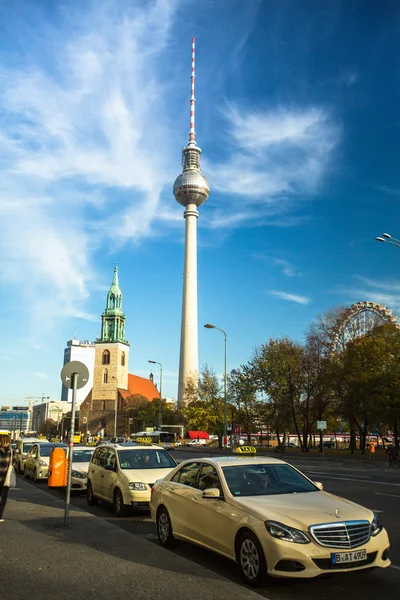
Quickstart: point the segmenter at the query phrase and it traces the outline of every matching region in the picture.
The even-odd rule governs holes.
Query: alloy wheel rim
[[[117,491],[115,501],[116,507],[116,511],[118,515],[121,511],[121,498],[119,493]]]
[[[260,563],[259,554],[256,546],[252,540],[247,539],[242,542],[240,550],[240,561],[242,569],[246,577],[250,580],[255,580],[258,575],[260,567]]]
[[[159,535],[161,539],[162,542],[166,542],[168,538],[169,534],[169,521],[167,516],[165,512],[162,512],[159,517],[158,523],[158,527]]]

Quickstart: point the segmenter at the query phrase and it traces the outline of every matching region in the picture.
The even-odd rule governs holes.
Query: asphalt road
[[[375,600],[379,597],[397,598],[400,593],[400,469],[390,469],[381,464],[347,461],[326,461],[318,457],[312,458],[288,457],[288,461],[301,470],[312,479],[323,482],[325,491],[342,496],[365,506],[379,513],[390,537],[392,566],[384,570],[376,570],[371,573],[359,573],[335,574],[312,580],[279,580],[267,589],[258,590],[259,594],[272,600],[307,600],[311,597],[319,597],[325,600],[336,600],[340,597],[352,597],[352,600]],[[149,513],[118,519],[114,517],[111,506],[101,503],[95,507],[89,507],[84,496],[73,496],[71,500],[73,504],[134,534],[158,544],[155,527],[150,518]],[[242,582],[234,563],[224,558],[189,544],[181,544],[173,551],[237,583]],[[196,456],[210,456],[198,450],[175,450],[174,457],[179,461]],[[48,489],[49,493],[62,497],[64,492]],[[41,487],[46,488],[45,484],[39,483]]]

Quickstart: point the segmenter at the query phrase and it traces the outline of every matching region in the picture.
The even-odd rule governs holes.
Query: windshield
[[[143,449],[139,450],[128,449],[124,450],[118,450],[118,455],[121,469],[136,469],[134,470],[147,469],[175,468],[176,464],[172,458],[165,450],[151,449]]]
[[[174,443],[175,439],[175,434],[173,433],[167,433],[161,432],[160,435],[160,440],[161,442]]]
[[[90,462],[94,449],[85,449],[81,450],[74,450],[73,453],[73,462],[76,463],[83,463]]]
[[[61,448],[67,449],[67,446],[62,445],[54,446],[50,444],[46,445],[44,445],[40,447],[40,456],[43,457],[50,457],[51,452],[56,448],[60,447]]]
[[[319,491],[316,486],[289,465],[270,464],[250,464],[230,467],[223,467],[223,470],[227,484],[233,496],[258,496],[310,492]]]
[[[32,446],[34,442],[30,442],[32,443],[24,443],[23,445],[22,452],[25,453],[29,451],[29,450]]]

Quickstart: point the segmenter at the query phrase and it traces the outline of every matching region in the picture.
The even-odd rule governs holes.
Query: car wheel
[[[117,518],[125,517],[128,511],[126,505],[124,505],[123,498],[121,491],[117,488],[114,492],[114,503],[113,501],[114,508],[114,512]]]
[[[266,583],[267,579],[267,566],[263,550],[259,541],[255,535],[250,532],[246,532],[241,536],[238,546],[237,558],[241,571],[243,577],[246,583],[251,586],[256,587]]]
[[[25,464],[24,472],[24,476],[25,478],[29,478],[27,466]]]
[[[34,483],[38,483],[39,480],[37,474],[37,470],[35,467],[33,478]]]
[[[385,462],[385,465],[388,467],[392,466],[391,465],[391,461],[388,457]]]
[[[168,511],[165,507],[161,507],[158,512],[156,520],[157,532],[159,540],[162,546],[167,547],[171,547],[175,545],[176,540],[173,534],[171,522]]]
[[[93,506],[97,505],[98,499],[94,496],[93,492],[92,485],[90,481],[88,481],[87,486],[87,494],[86,496],[88,505]]]

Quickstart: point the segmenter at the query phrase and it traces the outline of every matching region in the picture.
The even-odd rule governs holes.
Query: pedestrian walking
[[[10,486],[11,474],[13,469],[12,460],[12,449],[10,443],[10,436],[5,434],[0,434],[0,522],[4,522],[3,515],[7,500]]]

